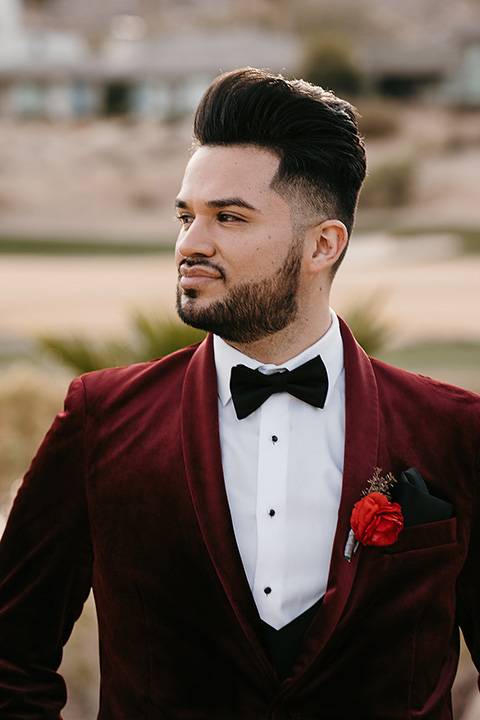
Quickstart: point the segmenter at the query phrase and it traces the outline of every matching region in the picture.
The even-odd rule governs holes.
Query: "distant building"
[[[119,0],[115,5],[119,14],[115,15],[111,4],[90,0],[63,0],[63,20],[68,16],[72,28],[77,17],[81,31],[63,29],[58,16],[43,14],[40,23],[26,24],[22,0],[0,0],[0,116],[60,118],[76,118],[107,115],[124,115],[170,119],[191,113],[205,87],[220,72],[248,65],[267,68],[291,76],[300,75],[303,61],[303,49],[300,38],[288,30],[273,30],[232,22],[239,12],[244,22],[263,6],[258,0],[218,3],[213,0],[174,0],[144,0],[145,7],[157,7],[157,13],[150,13],[148,22],[134,13],[135,4],[129,0]],[[460,106],[480,107],[480,27],[471,26],[468,31],[443,27],[441,33],[403,33],[394,39],[387,33],[358,49],[365,91],[402,97],[419,97]],[[284,21],[276,26],[285,26],[294,1],[277,0],[278,14]]]
[[[363,65],[366,88],[370,91],[394,97],[422,97],[433,101],[465,107],[480,107],[480,27],[451,34],[447,28],[443,33],[410,43],[404,40],[392,42],[390,37],[385,43],[377,42],[363,50]]]
[[[22,23],[22,5],[20,0],[0,0],[0,113],[4,115],[25,116],[39,115],[62,116],[71,114],[71,101],[72,85],[75,81],[74,71],[83,63],[88,62],[89,52],[88,47],[84,39],[76,33],[56,30],[39,32],[25,30]]]
[[[284,70],[290,74],[298,72],[301,62],[301,52],[300,43],[294,35],[251,28],[234,28],[230,30],[191,29],[163,33],[140,42],[133,43],[126,40],[110,39],[104,43],[97,71],[102,80],[107,83],[107,93],[104,97],[104,112],[128,111],[143,115],[177,116],[192,112],[206,86],[221,72],[244,66],[267,67],[275,71]]]
[[[70,118],[97,115],[129,115],[165,118],[181,116],[192,111],[208,83],[222,71],[249,65],[295,74],[301,63],[300,43],[294,35],[246,27],[227,30],[179,30],[160,33],[153,37],[144,38],[141,29],[142,18],[134,16],[118,16],[114,34],[104,39],[94,54],[81,34],[70,31],[27,29],[22,25],[22,0],[0,0],[0,115],[27,117]]]

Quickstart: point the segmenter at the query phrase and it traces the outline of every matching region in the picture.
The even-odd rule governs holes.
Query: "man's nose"
[[[208,230],[207,223],[200,218],[195,218],[187,228],[182,228],[176,244],[176,252],[185,257],[190,257],[198,255],[212,257],[215,253],[215,246],[211,238],[211,234]]]

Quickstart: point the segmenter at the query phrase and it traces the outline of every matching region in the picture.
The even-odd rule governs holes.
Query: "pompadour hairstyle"
[[[273,151],[280,159],[279,169],[271,185],[277,192],[288,197],[295,192],[316,215],[317,219],[337,219],[343,221],[350,235],[354,223],[358,197],[366,172],[365,149],[357,127],[357,114],[353,106],[328,91],[301,80],[290,80],[251,67],[223,74],[215,79],[205,92],[196,111],[194,122],[194,140],[197,145],[223,146],[249,144]]]

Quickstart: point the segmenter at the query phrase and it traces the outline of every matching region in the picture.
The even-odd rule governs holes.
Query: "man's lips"
[[[182,264],[179,269],[179,273],[180,277],[179,282],[180,287],[185,288],[196,288],[204,285],[214,280],[222,279],[222,275],[219,270],[207,265],[199,264],[192,265]]]

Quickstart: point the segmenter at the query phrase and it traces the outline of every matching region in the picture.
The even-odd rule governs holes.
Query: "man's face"
[[[242,343],[252,342],[283,329],[295,319],[298,311],[297,299],[303,256],[303,238],[293,232],[290,207],[284,199],[269,188],[280,161],[273,153],[250,146],[236,146],[220,147],[202,146],[195,153],[188,164],[176,206],[179,219],[182,224],[176,246],[176,259],[179,275],[177,294],[177,309],[180,317],[188,324],[214,333],[228,341]]]

